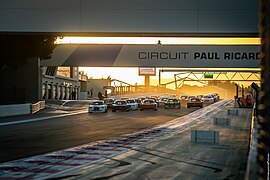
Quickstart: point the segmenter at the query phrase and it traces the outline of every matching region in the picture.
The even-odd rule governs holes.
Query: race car
[[[174,108],[180,109],[181,105],[180,101],[178,100],[180,99],[175,98],[171,98],[169,99],[165,102],[164,107],[165,109]]]
[[[127,101],[126,99],[129,109],[132,110],[138,110],[138,103],[133,99],[128,99]]]
[[[142,105],[141,103],[139,107],[140,109],[140,111],[142,111],[146,109],[152,109],[156,111],[158,110],[158,106],[156,102],[152,99],[146,99],[142,101]]]
[[[90,103],[89,102],[88,111],[89,113],[98,112],[102,112],[106,113],[107,111],[107,106],[108,105],[104,104],[104,101],[100,101],[96,100],[98,101],[94,101]]]
[[[113,103],[114,103],[115,99],[111,98],[106,98],[105,97],[104,102],[108,107],[109,108],[111,108]]]
[[[194,107],[198,107],[203,108],[203,101],[200,99],[196,97],[194,98],[190,98],[188,102],[187,103],[187,108]]]
[[[159,107],[160,107],[164,106],[166,101],[171,97],[168,96],[161,96],[159,100],[158,101]]]
[[[116,112],[117,110],[124,111],[129,111],[129,109],[130,109],[126,100],[116,100],[112,105],[112,112]]]

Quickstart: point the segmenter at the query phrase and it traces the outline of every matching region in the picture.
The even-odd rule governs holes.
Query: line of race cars
[[[181,107],[181,103],[186,103],[187,107],[187,108],[196,107],[203,108],[203,104],[206,103],[213,103],[219,100],[219,96],[215,92],[215,94],[203,96],[204,95],[193,96],[189,96],[183,95],[179,98],[175,95],[171,95],[155,96],[145,97],[143,96],[135,98],[135,99],[127,97],[121,97],[120,99],[106,98],[102,100],[95,100],[90,103],[89,102],[88,111],[90,113],[97,112],[101,112],[105,113],[110,109],[114,112],[119,111],[123,111],[138,110],[142,111],[150,109],[156,111],[157,111],[159,107],[163,107],[166,109],[180,109]]]

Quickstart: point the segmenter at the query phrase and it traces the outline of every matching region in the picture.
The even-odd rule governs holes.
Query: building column
[[[79,100],[80,98],[80,86],[78,86],[76,94],[76,100]]]
[[[54,84],[52,82],[51,89],[52,87],[51,92],[52,90],[51,94],[52,92],[51,96],[53,96],[50,98],[54,100],[56,95],[56,89]]]
[[[64,86],[62,85],[60,85],[60,98],[59,99],[63,100],[64,98],[64,94],[65,96],[64,91]]]
[[[45,84],[42,84],[42,91],[41,98],[44,99],[45,99]]]
[[[48,83],[46,81],[45,86],[45,99],[48,99]]]
[[[56,95],[55,99],[58,100],[59,100],[60,94],[60,86],[57,84],[55,85],[56,89]]]
[[[67,100],[69,95],[68,88],[65,84],[64,89],[64,98],[62,99]]]

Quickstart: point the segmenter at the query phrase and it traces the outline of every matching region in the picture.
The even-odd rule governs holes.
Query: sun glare
[[[225,38],[217,37],[219,38],[209,37],[200,38],[178,37],[64,37],[62,38],[58,38],[55,43],[58,44],[158,44],[160,41],[160,44],[165,45],[259,45],[260,43],[260,38],[254,38],[256,37],[248,38],[239,38],[241,37],[235,38],[231,38],[227,37]]]
[[[133,44],[140,44],[145,45],[158,44],[159,42],[163,45],[260,45],[260,38],[256,37],[245,38],[243,37],[204,37],[200,38],[182,37],[74,37],[70,36],[68,37],[58,38],[55,43],[58,44],[120,44],[124,45]],[[90,78],[109,78],[116,79],[132,84],[144,84],[144,77],[138,75],[138,68],[117,68],[113,67],[109,68],[99,67],[79,67],[79,71],[84,71],[88,76]],[[156,76],[151,77],[151,85],[158,85],[158,72],[159,68],[157,68]],[[166,81],[173,81],[173,73],[164,73],[161,77],[168,80]]]

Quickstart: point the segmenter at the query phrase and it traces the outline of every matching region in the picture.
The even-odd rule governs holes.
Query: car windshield
[[[127,104],[127,102],[125,101],[117,101],[114,103],[120,105],[123,104]]]
[[[105,99],[104,102],[107,103],[113,103],[115,101],[112,99]]]
[[[99,101],[97,102],[92,102],[92,105],[103,105],[104,103]]]
[[[148,100],[144,100],[144,104],[145,103],[147,104],[154,103],[154,101],[149,99]]]
[[[176,99],[168,99],[168,102],[178,102],[178,100]]]
[[[141,100],[140,99],[136,99],[135,102],[137,103],[141,103]]]
[[[127,100],[127,103],[132,104],[130,103],[135,103],[135,100]]]
[[[193,98],[189,100],[192,102],[200,102],[200,99],[196,98]]]

